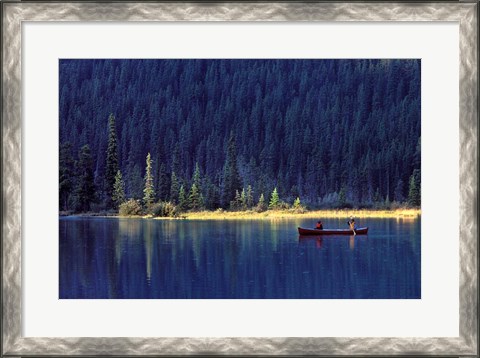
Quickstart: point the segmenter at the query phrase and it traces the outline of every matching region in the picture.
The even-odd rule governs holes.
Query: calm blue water
[[[342,236],[299,238],[297,226],[313,227],[315,220],[237,221],[201,221],[66,217],[59,220],[60,245],[59,298],[144,298],[215,299],[302,299],[322,298],[326,299],[421,298],[420,220],[372,219],[356,220],[360,226],[369,226],[369,236]],[[346,228],[346,220],[328,219],[324,223],[325,228]]]

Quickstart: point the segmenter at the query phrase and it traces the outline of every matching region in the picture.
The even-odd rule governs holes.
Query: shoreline
[[[351,209],[327,210],[315,210],[298,213],[287,210],[270,210],[260,213],[253,211],[212,211],[190,212],[183,213],[177,217],[154,217],[150,215],[142,216],[128,216],[112,215],[84,214],[66,215],[62,217],[73,216],[80,217],[136,218],[160,220],[269,220],[284,219],[307,218],[317,219],[334,218],[347,218],[351,216],[358,218],[386,218],[409,219],[414,219],[421,216],[421,209],[415,209],[376,210],[357,210]]]

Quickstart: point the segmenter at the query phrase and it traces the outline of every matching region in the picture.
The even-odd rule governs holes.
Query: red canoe
[[[309,229],[298,227],[298,231],[300,235],[352,235],[354,234],[352,230],[348,229],[325,229],[321,230],[317,229]],[[359,228],[355,230],[356,234],[359,235],[366,235],[368,232],[368,227],[362,227],[364,228]]]

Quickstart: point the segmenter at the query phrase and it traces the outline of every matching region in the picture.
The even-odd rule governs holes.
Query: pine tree
[[[279,207],[280,203],[279,195],[276,187],[275,187],[271,195],[270,201],[269,204],[269,209],[276,209]]]
[[[224,168],[224,178],[223,197],[223,201],[225,204],[230,202],[235,199],[235,194],[237,190],[240,190],[241,186],[240,176],[238,172],[237,163],[236,144],[232,133],[228,142],[227,155],[226,162]]]
[[[242,211],[247,209],[247,201],[245,189],[243,187],[240,197],[240,201]]]
[[[191,187],[188,199],[188,207],[193,210],[198,210],[202,208],[203,206],[203,199],[200,192],[199,191],[195,182],[194,182]]]
[[[294,200],[293,207],[295,209],[299,209],[301,206],[300,198],[298,197]]]
[[[179,183],[176,175],[175,172],[172,172],[171,177],[170,196],[170,201],[174,203],[175,204],[179,202],[179,192],[180,188],[179,187]]]
[[[419,207],[421,204],[421,188],[420,175],[420,171],[419,169],[415,169],[410,177],[409,183],[408,204],[413,207]]]
[[[89,211],[91,207],[91,205],[95,200],[95,190],[93,170],[93,162],[89,145],[84,145],[81,149],[79,155],[79,159],[77,165],[77,185],[75,193],[76,199],[76,204],[77,210],[84,212]]]
[[[150,153],[148,153],[146,158],[146,162],[145,179],[144,177],[145,183],[143,191],[144,195],[143,200],[145,206],[148,207],[154,202],[155,196],[155,192],[153,184],[152,167],[152,162]]]
[[[262,193],[259,198],[259,200],[257,204],[256,209],[258,212],[262,212],[266,210],[267,210],[267,208],[264,197],[264,194]]]
[[[114,204],[113,197],[112,197],[114,189],[115,177],[119,168],[118,161],[117,144],[117,140],[115,124],[115,117],[111,113],[108,120],[108,142],[106,163],[105,170],[105,184],[106,204],[107,208],[113,208]]]
[[[249,185],[247,186],[246,199],[246,205],[248,209],[251,209],[253,206],[254,205],[253,192],[251,185]]]
[[[178,205],[180,210],[183,211],[187,210],[188,206],[188,202],[186,196],[185,190],[183,185],[181,185],[178,194]]]
[[[123,180],[122,175],[120,170],[118,170],[116,175],[115,177],[114,190],[112,196],[113,201],[117,209],[121,204],[125,202],[125,185]]]
[[[157,194],[159,199],[163,201],[166,201],[169,195],[169,182],[167,174],[165,169],[165,165],[162,163],[160,166],[158,173],[158,183]]]
[[[196,162],[195,167],[195,169],[193,177],[193,184],[195,184],[197,188],[200,192],[202,191],[201,182],[200,169],[198,163],[199,162]]]
[[[67,142],[60,145],[59,162],[59,208],[65,210],[69,210],[69,203],[73,188],[74,188],[74,162],[72,154],[72,145],[68,142]]]

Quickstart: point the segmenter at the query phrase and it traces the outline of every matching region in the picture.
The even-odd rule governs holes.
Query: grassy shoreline
[[[406,209],[384,210],[368,210],[342,209],[338,210],[313,210],[300,213],[288,210],[269,210],[264,212],[246,211],[225,211],[221,210],[213,211],[189,212],[183,213],[178,217],[174,218],[168,217],[136,216],[104,215],[95,213],[79,214],[74,216],[99,217],[134,218],[149,218],[159,220],[176,220],[180,219],[193,220],[266,220],[280,219],[301,218],[312,218],[316,219],[335,218],[343,218],[353,216],[356,218],[391,218],[414,219],[421,215],[421,209]]]
[[[228,211],[218,212],[213,212],[209,211],[201,212],[184,213],[183,216],[185,219],[196,220],[213,220],[244,219],[248,220],[302,218],[313,218],[317,219],[332,218],[342,218],[352,216],[356,218],[415,218],[421,215],[420,209],[400,209],[398,210],[314,210],[301,213],[296,213],[292,211],[284,210],[271,210],[259,213],[252,211],[246,211],[232,212]]]

